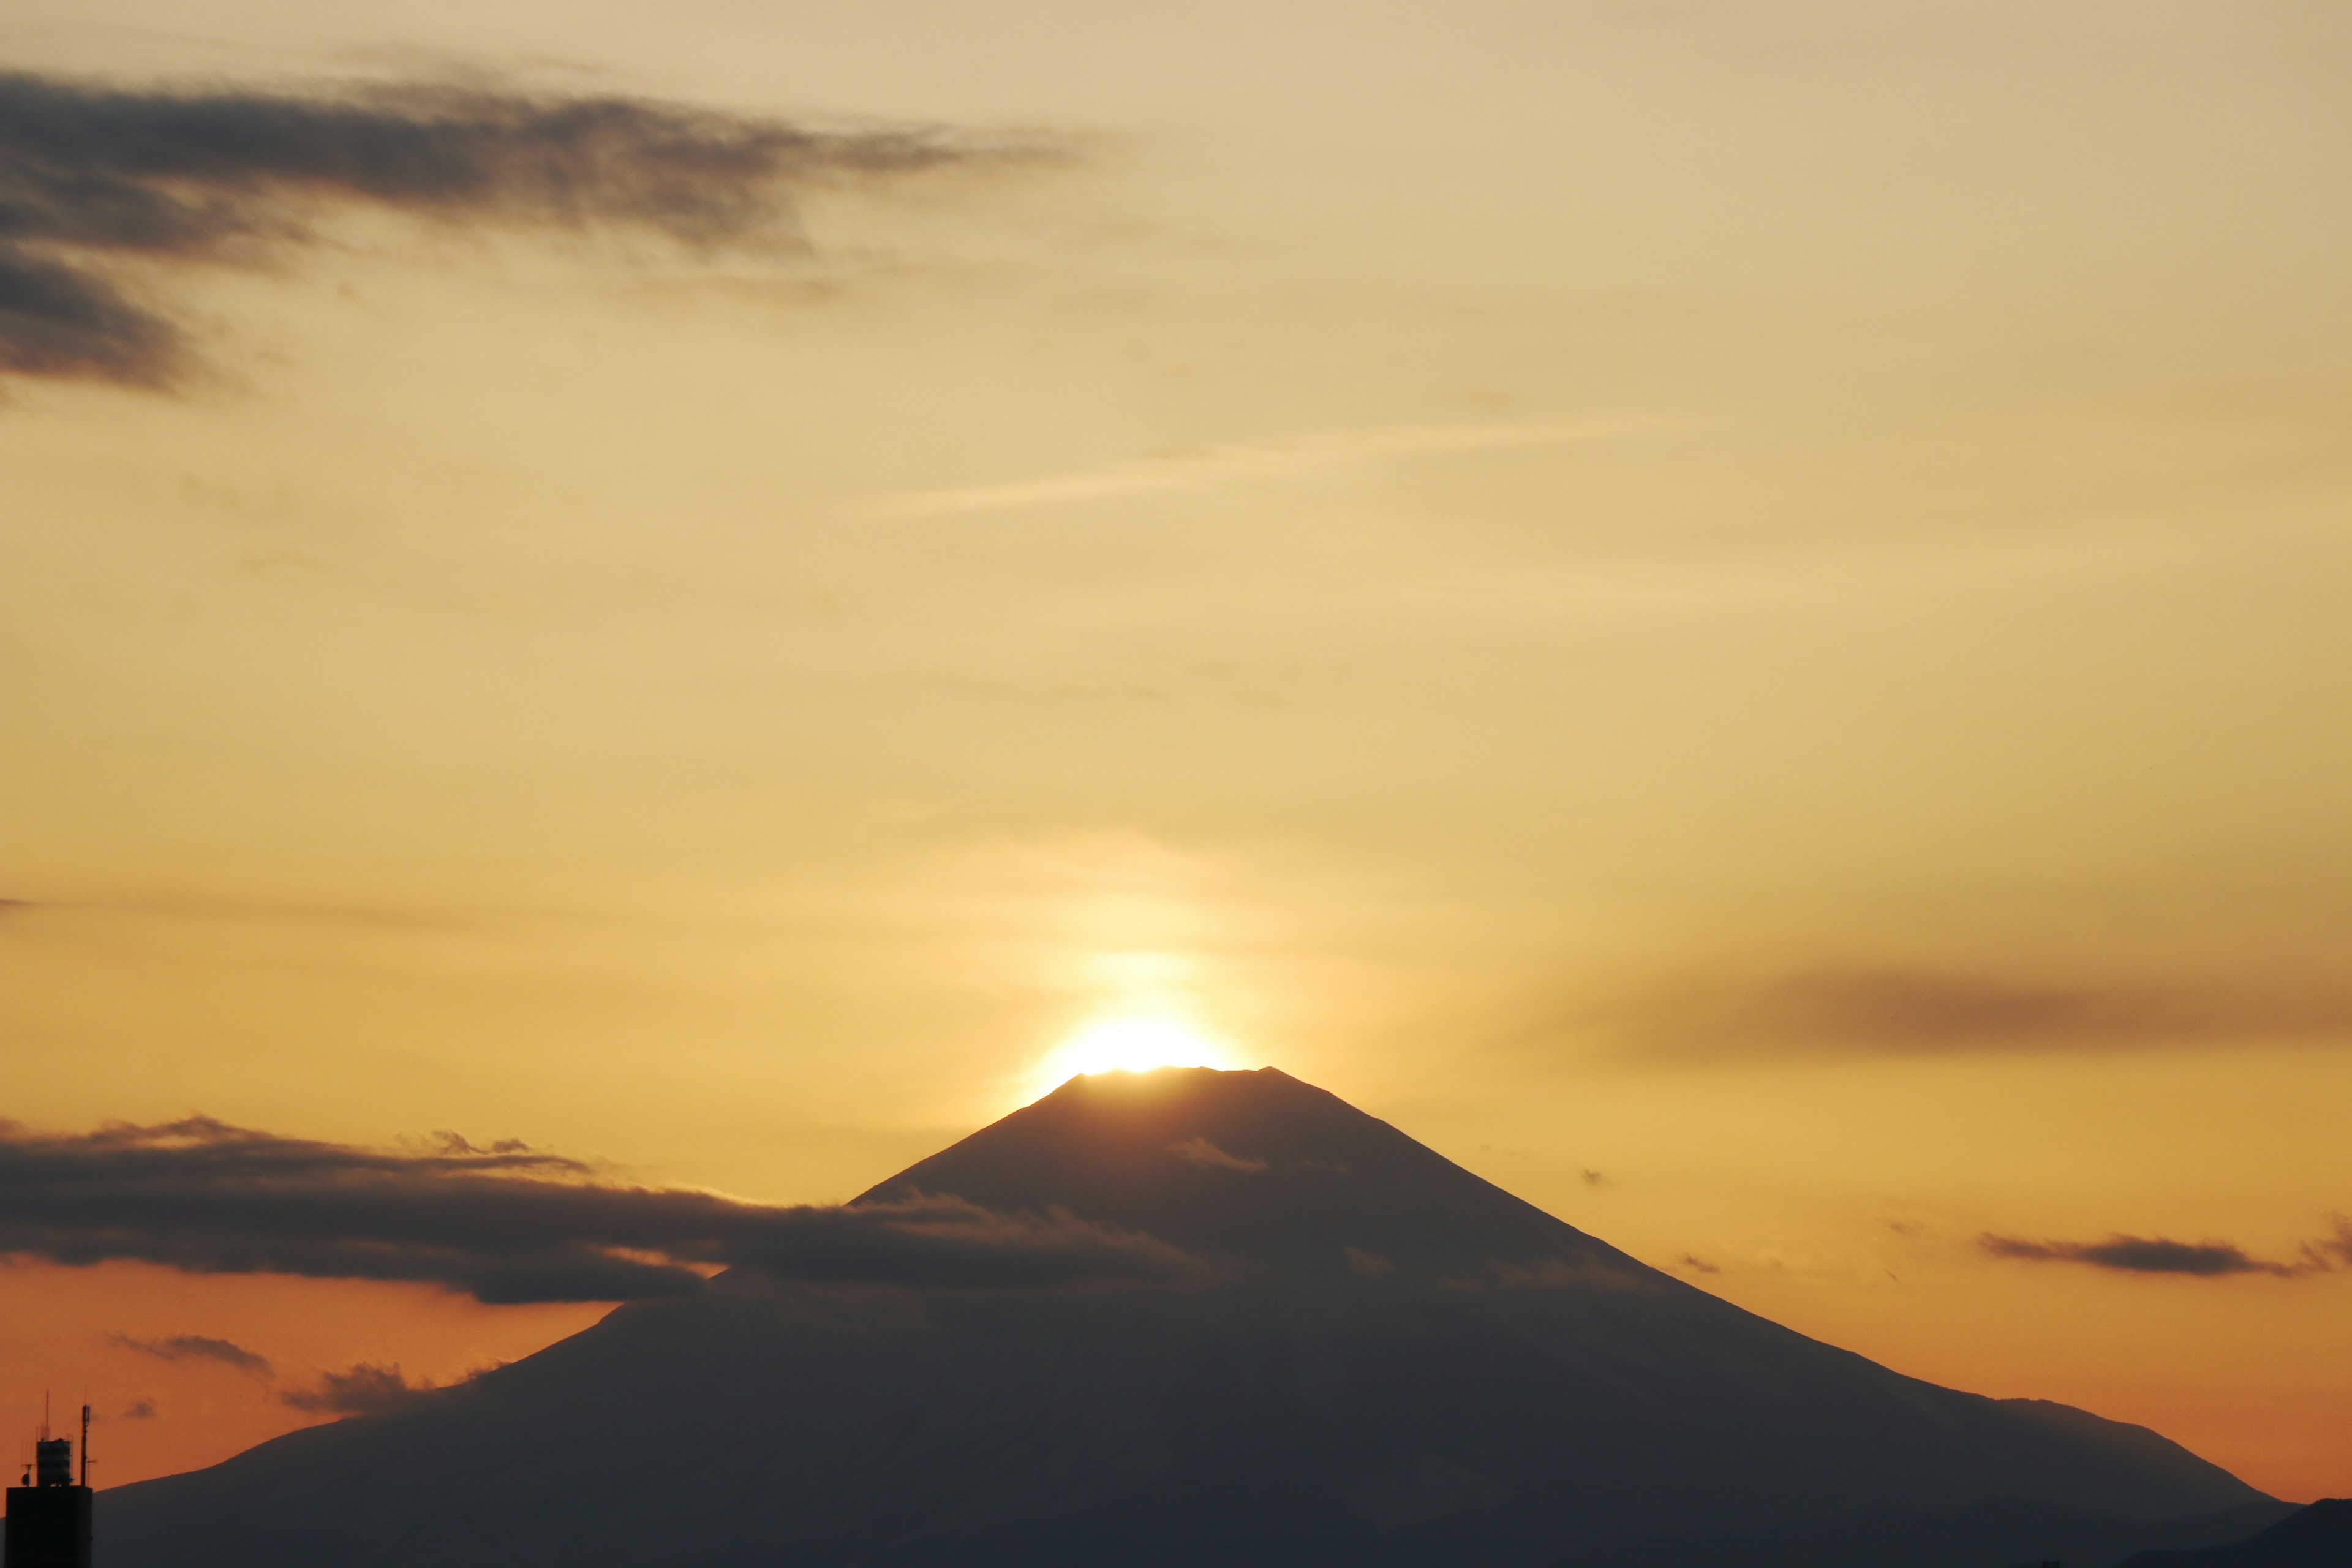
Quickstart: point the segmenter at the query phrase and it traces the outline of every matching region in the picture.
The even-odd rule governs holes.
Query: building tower
[[[25,1484],[6,1489],[4,1568],[90,1568],[92,1561],[92,1490],[88,1485],[88,1440],[90,1407],[82,1405],[82,1472],[79,1484],[74,1474],[74,1442],[68,1438],[51,1438],[46,1420],[35,1446],[35,1461],[25,1476]]]

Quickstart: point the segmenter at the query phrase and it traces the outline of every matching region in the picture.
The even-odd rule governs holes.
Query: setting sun
[[[1042,1089],[1050,1089],[1076,1076],[1111,1071],[1147,1071],[1162,1067],[1206,1067],[1227,1068],[1238,1065],[1230,1047],[1185,1020],[1167,1016],[1122,1015],[1098,1018],[1083,1025],[1051,1053],[1041,1065],[1035,1080]]]

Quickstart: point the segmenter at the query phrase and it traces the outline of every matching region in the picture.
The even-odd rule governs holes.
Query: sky
[[[459,1179],[509,1139],[622,1182],[783,1206],[838,1203],[1086,1067],[1157,1058],[1282,1067],[1661,1268],[1916,1376],[2148,1424],[2283,1498],[2352,1494],[2352,1183],[2343,1109],[2352,1086],[2352,11],[2330,0],[0,0],[0,1173],[51,1169],[110,1123],[125,1147],[382,1150]],[[100,1485],[168,1472],[544,1345],[607,1310],[587,1300],[490,1300],[460,1278],[309,1278],[18,1236],[0,1279],[0,1429],[91,1399]]]

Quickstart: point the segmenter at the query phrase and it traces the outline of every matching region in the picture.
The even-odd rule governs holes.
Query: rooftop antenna
[[[85,1402],[81,1406],[81,1485],[86,1489],[89,1485],[89,1435],[91,1417],[91,1406],[87,1401],[87,1394],[85,1390]]]

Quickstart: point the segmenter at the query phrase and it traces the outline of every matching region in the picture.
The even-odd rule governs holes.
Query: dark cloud
[[[2191,1243],[2117,1234],[2099,1242],[2038,1241],[1988,1233],[1979,1237],[1979,1247],[1993,1256],[2016,1259],[2077,1263],[2119,1272],[2212,1278],[2255,1274],[2289,1278],[2314,1272],[2331,1266],[2307,1246],[2301,1262],[2284,1263],[2256,1258],[2235,1245],[2216,1241]]]
[[[1928,1056],[1992,1051],[2046,1051],[2183,1045],[2254,1037],[2352,1036],[2352,994],[2309,989],[2047,982],[1967,973],[1859,966],[1818,968],[1758,980],[1687,978],[1616,1008],[1606,1020],[1645,1053],[1702,1058],[1773,1055]]]
[[[137,1399],[121,1412],[121,1418],[143,1420],[155,1418],[159,1414],[157,1403],[153,1397],[150,1396]]]
[[[1694,1254],[1686,1252],[1678,1260],[1680,1265],[1697,1272],[1713,1275],[1721,1272],[1718,1266],[1701,1258]]]
[[[1580,1178],[1587,1186],[1598,1187],[1614,1184],[1610,1177],[1601,1171],[1588,1168],[1580,1171]]]
[[[85,1134],[45,1134],[0,1121],[0,1253],[74,1265],[130,1258],[197,1273],[263,1273],[431,1283],[492,1303],[634,1300],[698,1293],[712,1268],[740,1268],[784,1280],[877,1282],[940,1289],[1044,1289],[1099,1283],[1170,1283],[1200,1276],[1198,1261],[1161,1242],[1060,1215],[998,1215],[954,1199],[922,1196],[845,1208],[763,1205],[694,1190],[635,1187],[596,1179],[589,1165],[510,1141],[481,1149],[452,1133],[420,1150],[382,1150],[287,1138],[195,1117],[156,1126],[115,1125]]]
[[[266,1380],[275,1375],[268,1359],[228,1340],[193,1334],[177,1335],[157,1340],[142,1339],[121,1333],[111,1333],[107,1337],[111,1343],[175,1363],[195,1361],[214,1362]]]
[[[828,131],[620,98],[547,99],[486,89],[415,87],[352,94],[136,90],[18,72],[0,74],[0,372],[164,387],[191,368],[191,345],[168,309],[126,286],[120,266],[199,262],[246,265],[279,257],[309,237],[319,213],[332,206],[369,206],[442,221],[572,230],[624,229],[694,248],[793,243],[793,195],[817,183],[880,179],[947,165],[1022,154],[918,129]]]
[[[408,1383],[399,1365],[359,1363],[341,1372],[327,1372],[312,1388],[281,1390],[277,1396],[281,1403],[306,1412],[341,1415],[373,1415],[399,1408],[433,1391],[430,1384]]]

